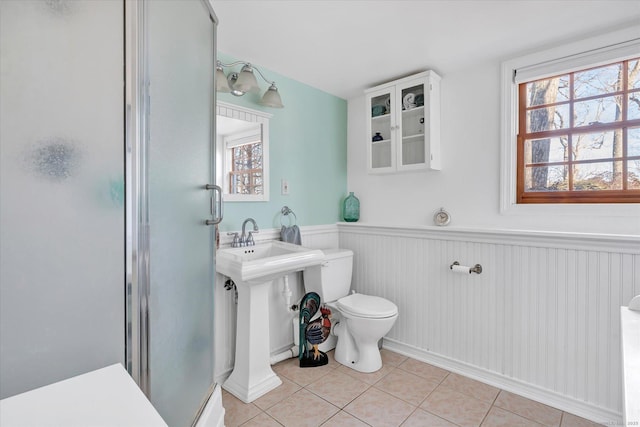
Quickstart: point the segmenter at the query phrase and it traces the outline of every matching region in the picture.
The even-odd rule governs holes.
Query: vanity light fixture
[[[224,64],[220,61],[217,61],[216,68],[216,91],[220,92],[229,93],[235,96],[242,96],[249,92],[259,92],[260,88],[254,73],[254,69],[259,74],[264,81],[270,84],[269,88],[265,92],[260,102],[261,105],[276,108],[283,108],[284,106],[275,83],[266,79],[259,69],[249,63],[238,61],[228,64]],[[224,68],[234,66],[239,64],[243,64],[240,72],[230,72],[227,77],[224,72]]]

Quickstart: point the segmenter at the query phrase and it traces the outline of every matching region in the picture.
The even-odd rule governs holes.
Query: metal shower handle
[[[213,184],[206,184],[205,187],[206,190],[213,190],[214,195],[211,199],[211,214],[214,218],[205,220],[205,225],[215,225],[220,223],[223,219],[222,190],[220,186]]]

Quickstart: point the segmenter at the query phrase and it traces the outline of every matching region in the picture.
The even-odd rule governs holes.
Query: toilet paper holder
[[[481,274],[482,272],[482,267],[480,264],[476,264],[476,265],[472,267],[463,266],[462,267],[458,261],[454,261],[449,267],[452,271],[453,270],[455,265],[456,266],[463,268],[468,269],[470,275],[472,273]]]

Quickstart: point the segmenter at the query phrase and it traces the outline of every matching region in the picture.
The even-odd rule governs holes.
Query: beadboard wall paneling
[[[214,292],[214,307],[215,348],[214,375],[217,383],[222,384],[230,374],[234,366],[235,354],[235,335],[237,319],[237,314],[234,291],[225,291],[224,286],[225,277],[217,273]],[[291,321],[293,314],[286,310],[286,304],[282,293],[284,279],[274,280],[269,299],[270,311],[270,350],[272,355],[290,348],[293,344],[293,334]],[[307,247],[315,249],[325,249],[338,247],[338,230],[336,225],[324,226],[301,226],[302,244]],[[289,285],[292,292],[291,304],[298,302],[304,294],[301,278],[301,273],[289,274]],[[271,240],[280,240],[280,230],[274,229],[262,230],[254,236],[257,244]],[[232,240],[226,233],[221,236],[221,248],[228,247]]]
[[[565,233],[546,233],[425,227],[415,228],[374,226],[340,223],[339,227],[339,246],[354,250],[353,288],[359,292],[385,297],[399,306],[399,318],[387,337],[391,348],[455,369],[505,388],[510,388],[574,413],[604,422],[621,420],[622,400],[619,308],[640,292],[640,237]],[[482,274],[454,274],[449,267],[454,261],[471,266],[478,263],[482,265]]]

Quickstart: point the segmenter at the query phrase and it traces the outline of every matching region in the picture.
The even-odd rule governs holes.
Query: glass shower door
[[[112,364],[124,361],[125,270],[124,265],[124,150],[123,43],[124,39],[123,2],[104,0],[86,1],[2,1],[0,6],[0,394],[3,398]]]
[[[206,4],[200,0],[167,0],[145,2],[147,61],[146,74],[148,93],[147,125],[149,265],[148,324],[148,394],[151,401],[168,424],[175,427],[191,425],[203,401],[208,397],[213,384],[213,286],[214,228],[204,223],[210,216],[212,193],[204,187],[213,181],[214,92],[213,88],[215,23]]]

